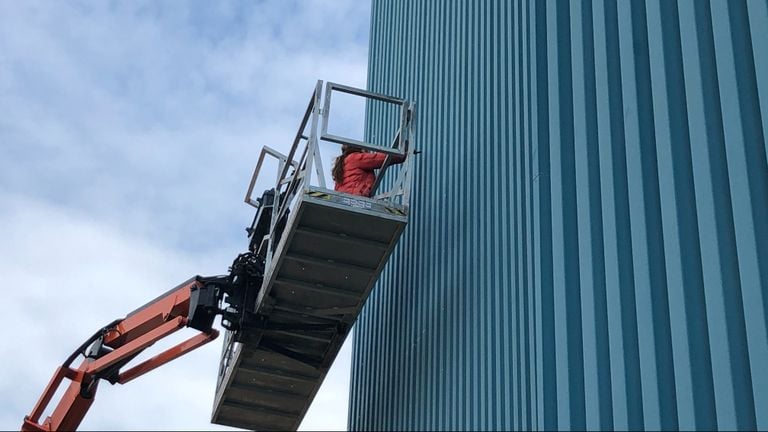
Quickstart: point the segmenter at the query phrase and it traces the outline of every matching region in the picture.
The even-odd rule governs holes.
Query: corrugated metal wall
[[[369,89],[415,99],[419,105],[418,145],[425,152],[417,157],[411,223],[356,327],[349,425],[351,429],[660,429],[675,428],[768,429],[768,170],[765,135],[768,130],[768,6],[767,0],[663,0],[635,1],[591,0],[451,1],[373,0],[369,72]],[[368,135],[382,133],[383,117],[369,111]]]

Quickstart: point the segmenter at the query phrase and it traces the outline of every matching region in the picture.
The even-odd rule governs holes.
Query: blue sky
[[[27,0],[0,2],[0,274],[6,283],[2,326],[12,334],[0,341],[4,366],[0,383],[0,429],[16,429],[35,402],[57,365],[92,332],[195,274],[224,274],[233,257],[246,247],[244,228],[252,219],[252,210],[241,201],[262,144],[286,151],[317,79],[365,87],[370,6],[366,1],[290,1],[208,2],[200,1],[60,2]],[[124,387],[102,386],[83,429],[217,429],[209,421],[220,345],[218,341]],[[307,429],[344,429],[350,356],[348,343],[301,427]]]

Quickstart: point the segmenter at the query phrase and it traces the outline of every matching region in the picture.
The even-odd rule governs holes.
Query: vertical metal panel
[[[352,430],[609,429],[768,429],[768,203],[768,40],[761,33],[768,24],[768,4],[764,0],[648,1],[587,0],[439,1],[372,1],[369,89],[418,101],[418,141],[423,152],[416,164],[411,222],[359,320],[355,335],[349,425]],[[382,134],[389,119],[374,108],[368,111],[367,135]]]

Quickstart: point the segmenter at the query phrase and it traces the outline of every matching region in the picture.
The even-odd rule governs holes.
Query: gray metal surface
[[[768,3],[764,0],[373,0],[368,89],[419,100],[418,140],[423,151],[416,168],[410,225],[360,317],[355,332],[349,430],[661,430],[768,430],[768,50]],[[371,112],[365,137],[380,136],[389,120]]]
[[[216,395],[212,423],[257,430],[296,430],[301,421],[405,226],[407,221],[405,209],[401,206],[313,187],[302,193],[292,210],[286,228],[266,276],[257,301],[257,313],[264,317],[264,330],[249,330],[243,343],[233,343],[231,355],[226,361]]]

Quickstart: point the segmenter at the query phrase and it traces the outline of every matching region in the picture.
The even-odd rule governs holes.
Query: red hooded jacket
[[[375,175],[374,170],[381,168],[386,158],[386,154],[380,153],[373,153],[355,152],[347,155],[343,161],[343,174],[342,181],[335,184],[335,190],[341,192],[362,196],[369,197],[375,180]],[[392,164],[398,164],[404,161],[404,157],[392,156],[390,160]]]

